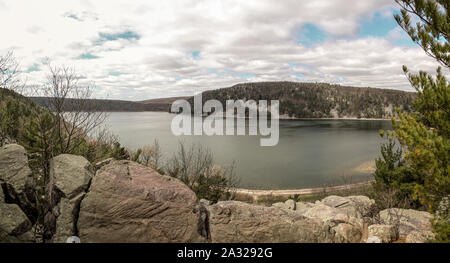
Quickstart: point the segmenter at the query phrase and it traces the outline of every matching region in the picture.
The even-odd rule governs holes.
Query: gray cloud
[[[260,0],[238,1],[183,0],[167,1],[88,1],[64,3],[45,1],[37,3],[20,0],[7,0],[8,10],[1,11],[0,23],[12,25],[5,28],[5,38],[0,38],[0,52],[14,46],[23,66],[28,69],[44,57],[50,57],[55,64],[73,65],[87,80],[95,82],[98,97],[103,97],[135,100],[167,96],[190,95],[204,90],[230,86],[240,82],[261,81],[313,81],[337,83],[349,85],[411,90],[410,86],[401,70],[403,63],[415,70],[423,69],[433,73],[437,65],[420,48],[396,46],[395,41],[406,36],[397,29],[392,31],[384,38],[357,38],[361,17],[369,17],[378,11],[389,15],[394,4],[392,0],[353,1],[345,0],[311,1],[285,0],[281,1]],[[313,24],[329,35],[324,41],[307,47],[297,43],[299,31],[305,23]],[[45,70],[33,71],[25,75],[29,84],[39,84],[45,80]],[[194,51],[200,52],[200,56],[192,56]]]

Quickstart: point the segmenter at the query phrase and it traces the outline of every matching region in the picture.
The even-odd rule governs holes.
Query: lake
[[[214,155],[215,163],[226,166],[234,162],[237,174],[241,182],[240,187],[260,189],[292,189],[339,184],[364,180],[370,177],[373,160],[380,155],[380,144],[384,141],[378,134],[379,129],[392,129],[391,121],[375,120],[280,120],[279,144],[272,147],[260,147],[260,136],[174,136],[170,128],[172,119],[175,115],[162,112],[114,112],[109,115],[107,125],[114,134],[118,135],[122,145],[132,149],[152,144],[156,138],[161,146],[165,159],[170,158],[179,146],[179,141],[183,141],[188,144],[199,143],[209,148]]]

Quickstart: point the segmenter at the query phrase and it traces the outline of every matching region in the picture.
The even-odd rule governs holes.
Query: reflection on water
[[[124,146],[134,149],[149,144],[158,139],[165,157],[170,157],[177,148],[180,140],[189,143],[200,143],[210,148],[214,155],[217,163],[223,165],[230,165],[234,160],[237,174],[241,179],[241,187],[258,188],[288,189],[319,186],[340,183],[341,176],[350,177],[356,180],[361,180],[366,178],[370,175],[371,169],[356,169],[363,164],[367,163],[379,156],[379,146],[382,140],[378,134],[379,129],[391,129],[391,122],[375,120],[371,121],[359,120],[280,120],[280,136],[278,145],[273,147],[260,147],[260,136],[173,136],[170,129],[171,121],[174,115],[160,112],[125,112],[123,113],[111,113],[107,123],[110,129],[119,136],[121,142]]]

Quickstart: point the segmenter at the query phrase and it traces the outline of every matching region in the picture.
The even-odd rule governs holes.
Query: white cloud
[[[156,97],[188,95],[204,90],[229,86],[240,82],[278,80],[334,82],[350,85],[402,89],[409,90],[409,85],[401,71],[401,65],[406,64],[412,68],[433,71],[437,65],[417,47],[396,47],[392,41],[399,38],[396,30],[385,38],[372,38],[358,39],[356,35],[361,17],[369,16],[378,11],[388,15],[393,5],[391,0],[354,1],[344,0],[314,1],[283,0],[226,1],[212,0],[186,1],[66,1],[49,0],[35,1],[13,0],[0,0],[0,22],[3,26],[0,41],[0,52],[13,47],[24,70],[48,57],[56,64],[70,65],[98,87],[97,95],[103,97],[140,100]],[[295,35],[304,23],[314,24],[331,36],[324,42],[308,47],[297,44]],[[24,72],[29,84],[39,84],[45,80],[45,71]],[[197,58],[191,54],[195,51],[200,51]],[[89,59],[79,59],[81,54]]]

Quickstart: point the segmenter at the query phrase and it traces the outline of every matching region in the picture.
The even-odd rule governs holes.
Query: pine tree
[[[442,68],[438,66],[436,78],[422,70],[417,74],[410,73],[405,65],[403,69],[411,85],[417,90],[417,98],[414,104],[414,111],[410,113],[403,112],[398,109],[398,119],[392,121],[394,129],[390,135],[398,140],[404,150],[403,160],[397,160],[407,166],[402,173],[398,173],[398,168],[394,167],[392,171],[396,170],[395,181],[401,183],[393,187],[400,187],[404,186],[401,181],[407,171],[412,179],[413,187],[412,197],[432,212],[438,212],[442,200],[450,195],[450,181],[449,177],[450,167],[449,159],[450,147],[449,135],[450,131],[450,87]],[[395,0],[401,7],[401,15],[395,15],[396,22],[406,31],[413,41],[420,45],[427,54],[436,59],[448,72],[450,64],[450,47],[448,41],[450,29],[450,19],[448,12],[450,4],[449,0]],[[440,218],[444,220],[438,223],[440,229],[448,229],[448,208],[444,208],[447,214],[440,213]],[[377,162],[377,173],[384,173],[385,163]],[[415,16],[419,21],[414,27],[411,22],[411,15]],[[442,234],[439,240],[443,241]],[[382,150],[386,150],[386,145]]]
[[[414,104],[414,112],[410,114],[400,112],[398,121],[394,121],[394,135],[406,150],[404,157],[414,174],[416,181],[414,192],[414,198],[418,200],[430,210],[435,211],[441,199],[450,194],[450,182],[448,174],[450,170],[449,161],[450,144],[449,140],[450,126],[450,86],[439,66],[436,78],[421,70],[418,74],[411,74],[405,65],[403,69],[408,79],[417,92],[417,98]],[[435,59],[448,70],[450,65],[449,55],[450,47],[448,40],[450,29],[450,23],[448,11],[450,5],[449,1],[431,0],[397,0],[401,7],[401,15],[396,15],[395,18],[400,26],[406,31],[413,41],[420,45],[426,53]],[[411,25],[411,15],[415,16],[420,20],[415,26]]]

